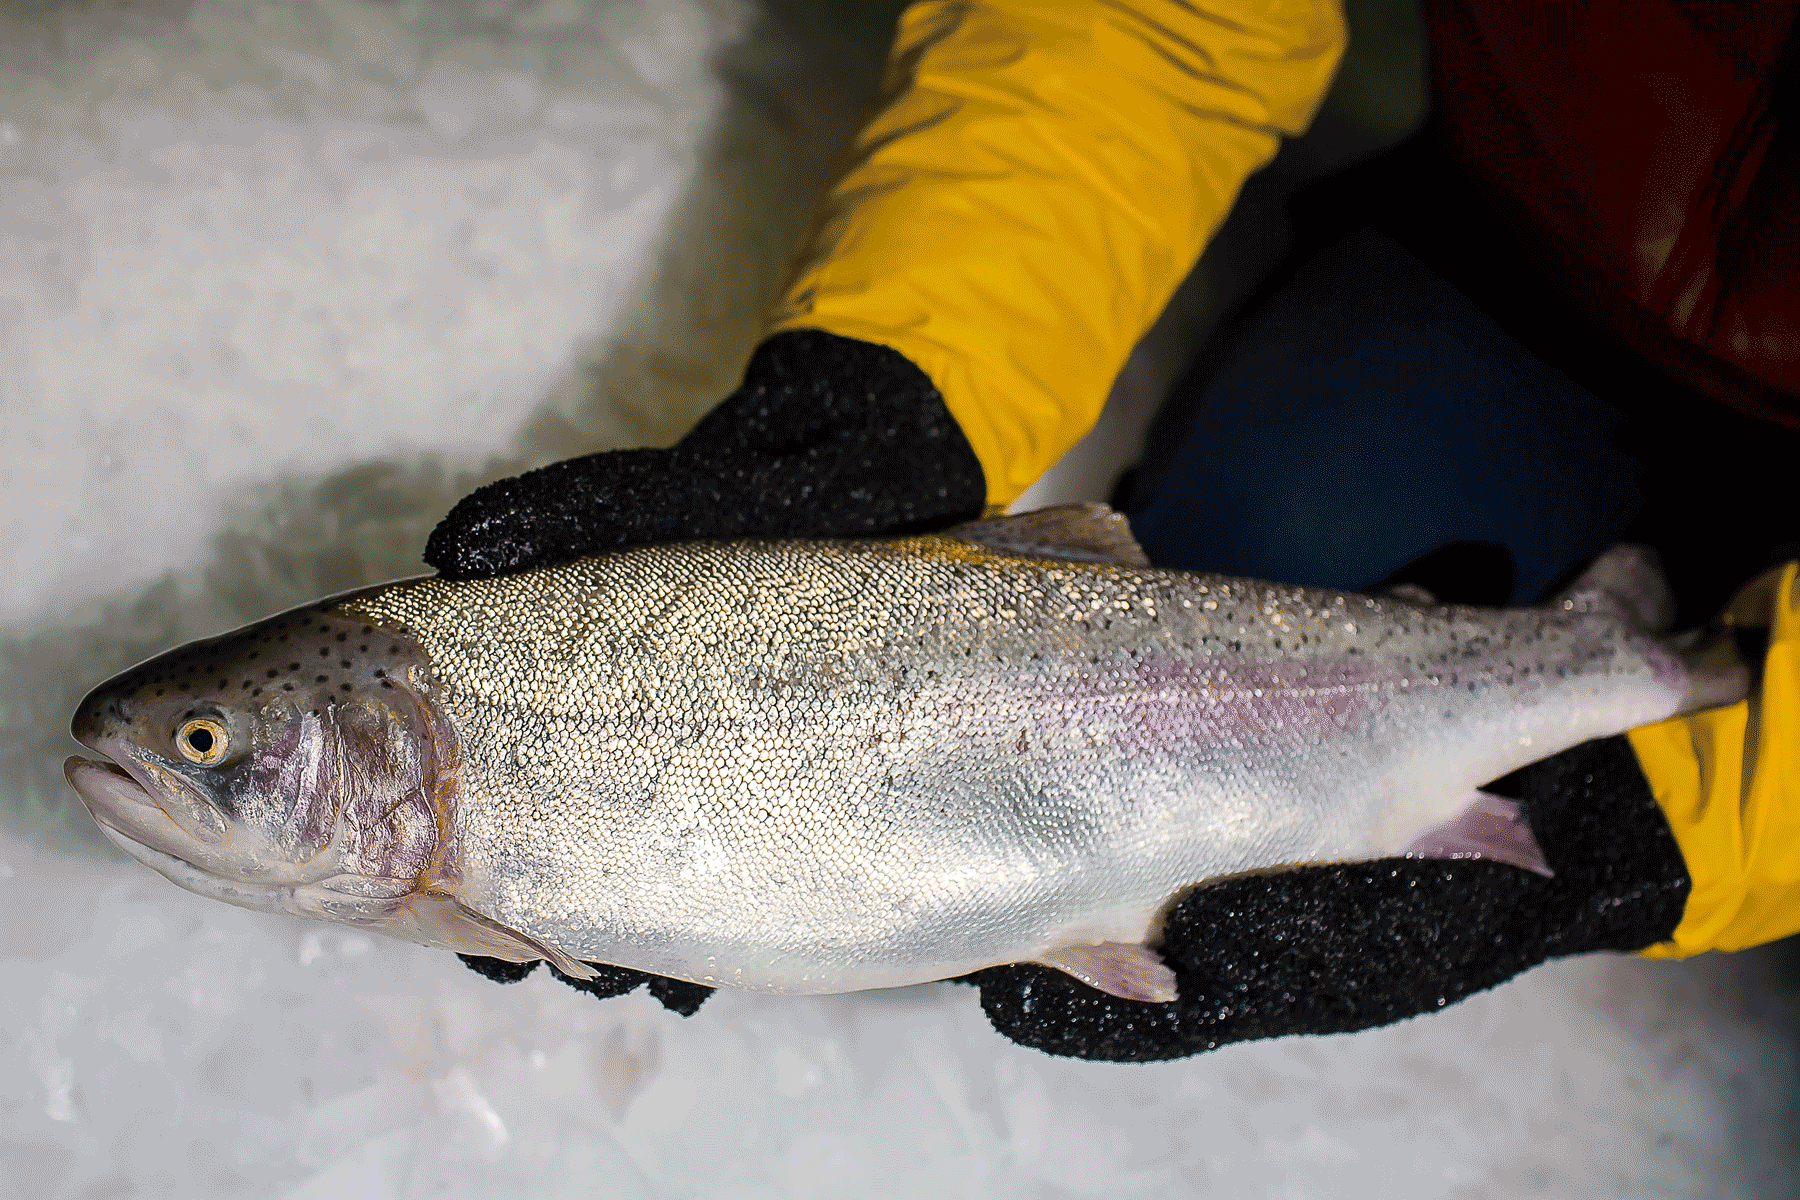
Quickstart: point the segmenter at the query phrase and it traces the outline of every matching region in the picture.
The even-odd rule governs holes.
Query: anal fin
[[[1548,877],[1554,874],[1516,801],[1478,790],[1466,809],[1452,820],[1421,830],[1401,852],[1402,856],[1434,858],[1481,858],[1505,863]]]
[[[1175,975],[1155,952],[1140,943],[1108,942],[1076,944],[1058,947],[1032,960],[1061,971],[1100,991],[1124,999],[1149,1003],[1168,1003],[1178,998]]]

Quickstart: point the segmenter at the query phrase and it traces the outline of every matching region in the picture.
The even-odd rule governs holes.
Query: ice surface
[[[784,999],[722,993],[686,1022],[639,995],[598,1004],[540,974],[513,988],[489,984],[438,953],[222,906],[180,892],[104,844],[60,780],[67,716],[88,684],[155,650],[354,583],[412,572],[430,523],[473,482],[586,449],[670,440],[730,385],[754,339],[754,314],[875,77],[879,48],[841,19],[692,1],[396,4],[343,0],[14,6],[0,33],[0,813],[0,1197],[106,1197],[871,1196],[1781,1196],[1794,1192],[1796,959],[1789,949],[1680,965],[1602,957],[1554,965],[1435,1016],[1362,1035],[1234,1047],[1184,1063],[1136,1068],[1063,1062],[1014,1047],[989,1032],[969,990],[947,985],[852,997]],[[1137,363],[1106,428],[1046,486],[1045,499],[1102,489],[1168,366]]]

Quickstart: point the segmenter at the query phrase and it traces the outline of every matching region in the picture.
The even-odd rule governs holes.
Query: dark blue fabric
[[[1454,541],[1500,542],[1512,553],[1515,569],[1512,604],[1531,602],[1620,537],[1638,508],[1637,464],[1617,443],[1622,418],[1615,408],[1528,352],[1456,290],[1389,238],[1365,229],[1311,257],[1253,308],[1170,399],[1194,414],[1147,507],[1130,518],[1153,563],[1336,588],[1367,588],[1435,548]]]

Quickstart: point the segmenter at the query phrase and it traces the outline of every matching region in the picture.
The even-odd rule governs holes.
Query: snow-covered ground
[[[594,447],[668,442],[730,386],[754,337],[755,313],[879,69],[878,5],[758,8],[698,0],[388,3],[367,0],[111,1],[8,6],[0,17],[0,868],[0,1195],[33,1197],[527,1197],[1102,1196],[1789,1196],[1796,1190],[1798,957],[1790,947],[1678,965],[1603,957],[1552,965],[1435,1016],[1363,1035],[1238,1046],[1180,1063],[1138,1068],[1070,1063],[1017,1048],[989,1032],[969,990],[945,984],[886,994],[796,1000],[722,993],[685,1021],[640,995],[598,1003],[540,974],[513,988],[486,983],[445,955],[189,897],[110,849],[61,781],[68,715],[87,686],[146,654],[342,587],[414,571],[430,524],[473,483]],[[1038,496],[1102,492],[1170,365],[1136,363],[1106,428]]]

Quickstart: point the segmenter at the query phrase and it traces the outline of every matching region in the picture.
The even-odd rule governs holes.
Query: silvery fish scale
[[[1456,815],[1483,782],[1568,746],[1677,712],[1686,686],[1680,661],[1605,605],[1503,610],[1446,607],[1100,561],[1067,561],[944,535],[889,540],[696,543],[635,549],[492,581],[410,580],[345,599],[341,613],[410,635],[428,660],[442,714],[461,742],[455,821],[464,905],[571,956],[709,983],[785,992],[832,992],[921,982],[1007,961],[1054,958],[1059,947],[1153,939],[1160,912],[1188,886],[1238,871],[1397,853],[1423,828]]]

